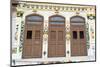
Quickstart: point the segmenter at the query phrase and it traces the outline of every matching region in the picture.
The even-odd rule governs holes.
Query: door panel
[[[42,40],[43,36],[42,38],[43,25],[44,17],[40,15],[36,14],[29,14],[31,15],[27,15],[25,18],[25,22],[26,20],[25,25],[24,38],[23,50],[22,54],[23,52],[22,57],[22,58],[26,58],[24,59],[31,58],[41,58],[42,56]]]
[[[26,32],[25,37],[23,49],[23,57],[21,58],[41,58],[42,56],[42,25],[38,24],[39,25],[31,25],[33,24],[29,25],[30,24],[26,25],[25,32]],[[32,31],[32,34],[30,34],[31,32],[30,31]],[[27,33],[29,32],[29,36]],[[27,39],[27,37],[28,37],[28,38]],[[30,39],[30,37],[31,37],[31,38]]]
[[[56,47],[56,56],[59,57],[65,57],[65,48],[64,44],[60,43],[62,44],[57,44]]]
[[[84,25],[71,25],[71,56],[86,56],[87,55],[87,48],[86,48],[86,34],[85,34],[85,26]],[[73,33],[73,31],[76,31]],[[73,35],[73,34],[75,34]],[[75,33],[76,32],[76,33]],[[77,33],[77,34],[76,34]]]
[[[58,31],[58,39],[57,37],[58,41],[63,41],[64,37],[64,31]]]
[[[56,56],[56,45],[54,44],[50,44],[49,42],[48,47],[49,47],[48,50],[48,57],[52,57]]]
[[[29,46],[25,45],[23,51],[24,51],[23,56],[23,58],[31,58],[32,56],[32,47],[29,43]]]
[[[48,36],[49,34],[48,47],[48,57],[65,57],[66,53],[65,52],[66,47],[65,49],[65,31],[64,33],[65,29],[64,25],[60,25],[62,26],[59,25],[49,25],[49,32]],[[61,26],[59,27],[57,26]]]
[[[32,57],[35,58],[41,58],[42,54],[42,48],[40,47],[43,47],[39,44],[41,43],[37,44],[36,44],[32,46]]]
[[[48,57],[52,57],[56,56],[56,30],[50,29],[52,30],[48,30],[50,31],[49,34],[49,35],[48,48]]]
[[[38,58],[42,57],[42,33],[41,29],[35,29],[34,32],[35,33],[33,39],[33,43],[32,41],[33,45],[32,47],[33,49],[32,48],[33,55],[32,53],[33,57],[34,58]]]
[[[50,31],[50,39],[51,41],[55,41],[56,43],[56,31]]]
[[[85,24],[85,18],[80,16],[74,16],[70,18],[70,23],[71,23],[70,27],[71,35],[71,56],[87,56],[87,52],[86,41],[86,37]],[[73,31],[74,31],[74,32],[73,33]]]

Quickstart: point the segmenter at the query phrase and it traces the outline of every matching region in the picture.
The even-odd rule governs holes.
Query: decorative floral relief
[[[22,52],[22,46],[19,47],[19,52]]]
[[[71,38],[70,33],[71,32],[66,32],[66,39],[69,40],[70,40],[70,36]]]
[[[47,25],[46,25],[43,31],[44,34],[48,34],[48,29]]]
[[[22,11],[17,11],[17,17],[22,17],[24,12]]]
[[[71,30],[68,28],[66,28],[66,31],[69,32]]]
[[[94,38],[94,32],[91,32],[91,36],[93,40]]]
[[[70,29],[69,25],[66,25],[66,31],[69,32],[70,30]]]
[[[90,29],[91,33],[91,38],[94,39],[95,38],[93,26],[92,28],[92,25]]]
[[[90,41],[89,32],[89,24],[87,22],[86,27],[86,37],[87,41],[86,39],[87,43],[87,47],[89,50],[90,46],[89,39]]]
[[[13,48],[12,50],[12,54],[15,54],[17,52],[17,48]]]
[[[46,30],[43,30],[44,35],[45,34],[48,34],[48,30],[44,29]]]
[[[87,14],[87,18],[91,20],[95,19],[97,17],[93,14]]]
[[[89,49],[90,48],[90,44],[87,44],[87,48]]]
[[[48,35],[46,34],[43,35],[44,41],[47,41],[48,37]]]
[[[47,41],[47,38],[44,38],[44,41]]]
[[[15,32],[15,40],[18,40],[18,32]]]
[[[55,10],[55,13],[58,14],[60,12],[57,10]]]

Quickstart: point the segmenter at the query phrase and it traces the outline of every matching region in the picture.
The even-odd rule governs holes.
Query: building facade
[[[96,9],[94,5],[78,5],[70,4],[52,3],[35,2],[23,1],[19,1],[21,2],[16,2],[12,3],[12,30],[15,30],[11,33],[13,34],[12,37],[12,59],[15,63],[16,61],[16,65],[19,65],[23,63],[23,65],[30,64],[30,63],[35,64],[42,64],[62,62],[71,62],[90,61],[95,61],[95,25],[96,19],[95,9]],[[28,62],[25,62],[26,61]]]

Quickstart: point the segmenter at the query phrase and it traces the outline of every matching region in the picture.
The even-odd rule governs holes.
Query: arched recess
[[[65,17],[58,15],[52,15],[54,16],[50,16],[49,19],[49,28],[48,41],[48,57],[65,57],[66,54],[65,49],[66,49],[65,46]]]
[[[43,35],[42,37],[43,31],[42,33],[43,28],[43,24],[44,20],[43,16],[42,16],[38,14],[32,14],[25,17],[25,24],[24,37],[24,42],[23,49],[22,58],[41,58],[42,56],[42,43]]]
[[[74,16],[70,18],[70,24],[71,38],[71,56],[87,56],[87,52],[86,41],[86,31],[85,22],[85,18],[81,16]]]

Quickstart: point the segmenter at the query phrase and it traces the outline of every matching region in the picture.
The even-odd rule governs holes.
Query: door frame
[[[25,22],[24,29],[23,33],[24,31],[23,37],[24,41],[23,39],[22,52],[22,57],[23,59],[27,59],[29,58],[24,58],[23,54],[24,56],[24,51],[25,47],[24,49],[25,44],[24,46],[25,43],[27,32],[26,33],[27,29],[26,31],[27,24],[28,20],[27,22],[27,17],[32,16],[41,16],[42,17],[42,21],[38,21],[41,22],[42,25],[41,30],[42,28],[41,35],[41,41],[42,39],[41,43],[42,47],[41,45],[41,50],[42,50],[41,53],[41,59],[42,57],[43,48],[42,48],[43,46],[43,34],[44,22],[44,17],[42,15],[38,14],[34,13],[36,14],[33,13],[31,14],[29,14],[25,16]],[[33,50],[33,49],[32,48],[32,50]],[[32,58],[32,57],[31,56],[31,58]]]
[[[71,41],[70,41],[70,45],[71,45],[70,47],[71,49],[70,50],[72,50],[72,47],[71,46],[72,46],[72,43],[71,43],[73,38],[73,33],[72,32],[73,30],[71,30],[71,28],[73,21],[71,22],[71,19],[75,17],[78,17],[81,18],[83,20],[83,22],[74,22],[76,25],[73,24],[73,26],[77,26],[77,24],[79,24],[79,26],[82,26],[82,25],[80,25],[80,24],[83,24],[84,27],[84,30],[83,31],[84,31],[84,39],[85,39],[85,42],[86,43],[85,46],[86,46],[86,51],[87,51],[87,39],[86,39],[86,36],[87,34],[86,34],[86,25],[85,24],[86,21],[85,21],[85,18],[81,16],[73,16],[70,18],[70,31],[71,31],[70,35],[71,34]],[[79,29],[78,31],[76,30],[77,33],[77,38],[78,40],[82,40],[80,39],[80,34],[79,31],[82,31],[82,30]],[[77,57],[72,55],[72,51],[71,51],[71,57]],[[85,55],[80,55],[80,56],[85,56]],[[86,56],[88,56],[86,55]],[[84,48],[85,49],[85,48]]]
[[[63,30],[64,28],[64,39],[63,37],[64,41],[65,51],[64,49],[65,56],[63,57],[66,57],[66,25],[65,27],[66,23],[65,25],[66,19],[64,16],[60,15],[51,15],[53,16],[49,16],[49,20],[48,31],[49,31],[48,34],[48,49],[49,47],[49,42],[50,36],[49,38],[50,32],[50,30],[51,26],[49,25],[58,25],[56,24],[50,24],[50,22],[54,22],[55,21],[51,21],[50,18],[56,16],[61,17],[65,20],[63,21],[60,22],[64,22],[64,24],[57,24],[60,25],[64,26]],[[47,54],[47,57],[50,58],[57,58],[55,57],[49,57],[49,54]],[[58,22],[57,20],[56,22]],[[58,33],[57,34],[58,36]],[[49,51],[48,50],[48,52],[49,52]]]

